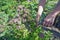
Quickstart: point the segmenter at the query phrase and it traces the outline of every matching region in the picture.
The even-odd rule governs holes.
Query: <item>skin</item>
[[[59,1],[56,6],[54,10],[51,10],[53,11],[49,13],[49,16],[48,14],[44,20],[43,25],[48,27],[49,25],[49,27],[52,26],[56,17],[60,12],[60,0]],[[46,0],[41,0],[39,4],[38,11],[36,18],[36,23],[38,27],[38,24],[40,17],[42,14],[44,6],[46,2]]]
[[[40,17],[42,15],[44,4],[45,6],[46,0],[43,0],[39,2],[38,11],[36,18],[36,26],[38,26]]]

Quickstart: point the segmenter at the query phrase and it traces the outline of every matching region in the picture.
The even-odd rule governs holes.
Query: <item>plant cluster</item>
[[[39,2],[38,0],[32,0],[31,2],[28,2],[27,0],[0,0],[0,28],[1,30],[0,30],[0,40],[49,40],[52,37],[52,33],[50,31],[46,31],[42,29],[42,26],[40,25],[39,27],[36,28],[36,24],[34,20],[35,20],[36,17],[36,14],[38,10],[38,2]],[[47,3],[45,7],[45,9],[41,18],[41,19],[44,18],[48,14],[48,12],[50,12],[51,10],[55,5],[54,4],[56,4],[57,0],[50,0]],[[27,13],[27,16],[25,18],[26,18],[26,21],[24,23],[23,20],[25,20],[24,18],[25,13]],[[18,6],[23,5],[21,7],[23,6],[23,8],[20,9],[18,9]],[[11,21],[12,19],[13,21]],[[17,20],[19,20],[18,22]],[[25,9],[25,10],[24,10]],[[11,21],[11,22],[10,22]],[[17,22],[16,22],[17,21]],[[12,23],[11,23],[12,22]]]

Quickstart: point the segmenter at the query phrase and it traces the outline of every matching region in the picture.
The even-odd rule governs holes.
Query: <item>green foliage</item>
[[[0,33],[1,35],[0,35],[0,40],[49,40],[51,37],[52,35],[50,31],[46,31],[42,29],[42,26],[41,25],[40,26],[36,28],[35,25],[37,24],[34,21],[33,22],[31,21],[32,20],[36,18],[36,14],[38,10],[38,2],[36,0],[33,0],[31,2],[29,2],[27,0],[0,0],[0,24],[5,26],[5,28],[2,28],[2,29],[5,29],[4,32]],[[14,23],[10,25],[10,24],[8,24],[11,19],[15,18],[18,13],[17,10],[18,5],[23,5],[25,8],[29,9],[30,12],[29,13],[30,16],[28,16],[29,18],[28,17],[29,21],[31,21],[31,22],[28,22],[24,24],[22,23],[22,20],[21,20],[21,24],[18,25],[18,24],[15,24]],[[54,4],[56,4],[55,2],[56,2],[57,0],[55,1],[55,0],[50,0],[47,3],[45,7],[45,9],[44,12],[43,12],[45,16],[47,15],[48,12],[52,11],[50,9],[52,9],[55,6]],[[24,25],[27,24],[28,26]],[[29,29],[26,28],[29,27]],[[30,20],[30,19],[32,19]],[[51,4],[50,3],[51,3]],[[23,12],[22,12],[23,13]],[[43,17],[42,18],[43,18]],[[30,30],[29,29],[30,29]]]
[[[9,40],[18,40],[16,39],[21,40],[47,40],[52,36],[50,32],[48,31],[49,32],[42,30],[41,26],[37,28],[35,29],[37,30],[29,31],[28,32],[28,28],[27,30],[23,25],[23,28],[18,30],[18,28],[17,30],[15,25],[11,26],[13,27],[9,26],[11,27],[8,26],[7,30],[8,28],[8,30],[5,36],[1,37],[3,40],[3,38]],[[42,33],[42,31],[43,31],[43,32]],[[42,37],[41,38],[41,36],[42,36]]]

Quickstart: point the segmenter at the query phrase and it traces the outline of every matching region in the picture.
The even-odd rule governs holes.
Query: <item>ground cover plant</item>
[[[36,27],[35,18],[36,18],[36,14],[38,10],[38,6],[39,0],[32,0],[31,2],[27,0],[0,0],[0,40],[53,40],[53,38],[54,38],[52,34],[54,33],[52,33],[48,30],[49,31],[46,31],[42,29],[42,25],[39,25],[39,27]],[[48,0],[45,6],[45,8],[42,16],[40,20],[41,20],[40,22],[42,22],[43,17],[44,19],[45,17],[48,13],[49,12],[54,9],[51,8],[55,7],[55,5],[57,2],[57,0]]]

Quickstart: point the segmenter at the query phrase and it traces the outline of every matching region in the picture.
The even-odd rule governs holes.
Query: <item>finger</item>
[[[49,22],[49,26],[50,28],[53,24],[53,22]]]
[[[48,27],[48,21],[45,21],[45,26]]]
[[[49,21],[48,23],[48,27],[50,27],[51,26],[51,22]]]

